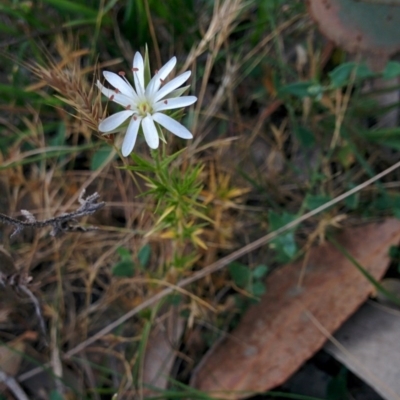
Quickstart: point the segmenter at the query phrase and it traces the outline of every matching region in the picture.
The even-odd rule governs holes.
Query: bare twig
[[[70,224],[70,222],[76,222],[76,219],[92,214],[105,206],[105,202],[97,202],[100,196],[97,192],[89,196],[85,200],[83,196],[86,191],[82,191],[78,200],[81,205],[76,211],[62,214],[56,217],[45,220],[39,221],[27,210],[20,210],[26,219],[25,221],[16,219],[0,213],[0,222],[14,226],[15,228],[10,237],[12,237],[18,234],[28,227],[36,228],[40,228],[48,226],[52,226],[51,236],[55,236],[61,233],[70,232],[84,232],[96,229],[95,227],[90,227],[86,228],[75,224]]]

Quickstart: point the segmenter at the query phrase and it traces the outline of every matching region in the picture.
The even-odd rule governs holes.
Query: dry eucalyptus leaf
[[[369,301],[364,305],[335,333],[334,338],[340,343],[339,347],[333,342],[328,342],[324,348],[350,370],[362,379],[386,400],[400,400],[400,312]]]
[[[271,389],[283,383],[309,358],[322,347],[327,338],[325,334],[334,332],[347,319],[354,313],[373,291],[373,287],[349,260],[329,242],[310,250],[309,256],[305,265],[303,260],[288,264],[272,273],[267,280],[267,292],[258,304],[250,307],[243,317],[238,327],[227,337],[212,348],[199,365],[192,378],[192,385],[200,390],[216,394],[220,397],[232,399],[246,397],[252,393]],[[376,223],[344,230],[336,239],[375,279],[379,279],[384,275],[389,263],[388,251],[390,246],[399,244],[400,238],[400,220],[389,219],[381,223]],[[302,287],[297,286],[304,267]]]

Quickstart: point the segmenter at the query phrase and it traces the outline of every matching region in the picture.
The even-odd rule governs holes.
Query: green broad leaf
[[[260,279],[264,277],[267,273],[269,269],[268,266],[261,264],[260,264],[253,269],[252,274],[253,278],[256,279]]]
[[[302,126],[298,126],[295,130],[296,137],[298,138],[301,145],[305,148],[310,148],[314,146],[315,144],[315,137],[312,131]]]
[[[305,207],[309,210],[313,210],[323,205],[332,199],[330,198],[332,197],[325,195],[315,195],[307,194],[306,198],[305,199]]]
[[[290,84],[284,86],[279,89],[278,93],[280,96],[285,95],[293,95],[297,97],[302,98],[313,96],[315,92],[315,86],[321,86],[317,84],[313,81],[306,81],[304,82],[298,82]]]
[[[93,154],[90,167],[92,171],[94,171],[100,169],[105,163],[113,150],[114,149],[110,146],[102,146]]]
[[[365,63],[359,64],[352,62],[348,62],[340,65],[330,72],[329,76],[331,80],[331,83],[334,88],[340,88],[348,83],[353,74],[355,79],[365,79],[371,77],[375,75],[368,67]]]
[[[140,249],[138,255],[138,259],[142,267],[146,267],[148,264],[150,259],[151,253],[151,246],[148,244],[146,244]]]
[[[228,267],[229,272],[232,279],[237,286],[241,288],[247,288],[250,283],[251,279],[251,270],[246,266],[242,264],[237,262],[232,262]]]
[[[333,70],[328,74],[331,80],[331,82],[332,86],[338,88],[346,84],[350,78],[351,74],[355,67],[355,63],[353,62],[347,62],[349,63],[344,63],[340,65]]]
[[[259,281],[257,281],[253,283],[251,288],[251,292],[254,296],[259,297],[265,294],[266,292],[266,288],[264,283]]]
[[[112,269],[112,275],[118,277],[132,277],[134,274],[134,265],[132,261],[133,260],[124,259],[117,263]]]
[[[389,61],[386,66],[382,74],[382,78],[387,79],[391,79],[396,77],[400,75],[400,63],[396,61]]]

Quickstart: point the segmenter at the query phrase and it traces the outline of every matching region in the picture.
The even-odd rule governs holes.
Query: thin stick
[[[178,282],[176,286],[181,288],[186,286],[222,269],[223,267],[252,251],[266,244],[281,234],[295,227],[306,220],[314,216],[354,194],[358,192],[400,167],[400,161],[387,169],[334,199],[307,213],[295,220],[245,246],[201,270],[193,274],[193,275]],[[174,287],[168,287],[145,301],[104,328],[89,338],[66,353],[64,357],[68,358],[80,352],[109,333],[123,323],[146,308],[153,305],[166,296],[174,292]],[[20,376],[19,380],[23,381],[39,373],[45,366],[40,366]]]
[[[0,370],[0,382],[3,382],[18,400],[29,400],[27,396],[18,383],[13,377],[7,375],[7,374]]]

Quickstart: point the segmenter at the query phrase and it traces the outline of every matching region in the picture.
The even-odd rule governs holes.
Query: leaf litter
[[[337,330],[367,299],[374,292],[374,287],[336,247],[328,242],[311,249],[305,258],[306,264],[301,260],[290,263],[275,271],[266,280],[267,292],[256,305],[251,306],[244,315],[237,328],[211,348],[197,368],[190,384],[198,389],[226,399],[245,398],[255,393],[269,390],[283,383],[308,359],[322,347],[331,334]],[[377,280],[382,278],[389,264],[389,247],[400,242],[400,220],[388,219],[381,223],[372,223],[358,227],[345,229],[336,240]],[[299,280],[302,275],[302,282],[300,287]]]

